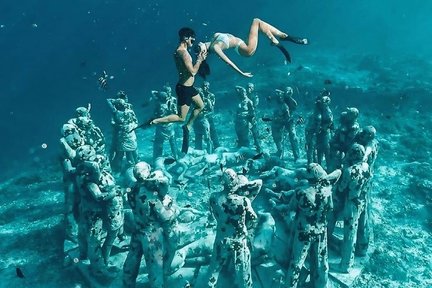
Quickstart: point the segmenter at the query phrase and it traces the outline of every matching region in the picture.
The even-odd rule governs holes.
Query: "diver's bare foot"
[[[271,40],[271,45],[278,45],[279,43],[278,39],[273,35],[273,34],[269,33],[265,35],[269,38],[270,42]]]

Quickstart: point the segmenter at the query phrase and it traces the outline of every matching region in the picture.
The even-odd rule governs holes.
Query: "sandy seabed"
[[[414,80],[405,78],[408,72],[412,75],[415,71],[395,72],[402,61],[383,63],[373,58],[364,57],[357,65],[358,73],[341,71],[342,64],[334,65],[328,69],[320,69],[319,65],[302,65],[292,70],[290,81],[304,84],[296,86],[300,112],[304,116],[309,111],[313,97],[323,86],[321,80],[332,79],[332,86],[327,87],[332,93],[332,107],[336,121],[341,110],[346,106],[357,106],[360,111],[360,126],[372,125],[376,127],[380,148],[373,181],[372,197],[375,249],[365,269],[353,287],[432,287],[432,217],[432,169],[430,156],[432,145],[430,130],[432,126],[432,114],[426,110],[430,105],[431,85],[425,82],[428,74]],[[38,162],[29,157],[28,162],[21,163],[21,169],[11,178],[0,184],[1,205],[0,210],[0,287],[86,287],[80,275],[75,269],[63,269],[62,209],[63,205],[62,178],[60,167],[55,159],[41,155]],[[226,122],[221,120],[230,119],[232,110],[220,108],[217,120],[222,143],[231,148],[235,136],[232,121]],[[138,149],[143,160],[150,160],[152,149],[145,149],[154,131],[148,130],[138,132],[139,139],[145,139]],[[179,197],[180,204],[197,200],[196,206],[205,208],[201,198]],[[269,135],[263,135],[263,141],[270,152],[275,150]],[[258,92],[262,89],[267,92],[273,86],[266,82],[256,83]],[[274,73],[273,81],[282,81],[280,70],[286,68],[276,68],[268,73]],[[21,268],[26,278],[18,278],[15,271],[16,267]],[[300,139],[302,144],[304,126],[298,126]],[[266,123],[259,123],[265,132]],[[390,65],[390,69],[383,69],[385,65]],[[214,93],[218,92],[214,82]],[[229,97],[226,92],[223,97]]]

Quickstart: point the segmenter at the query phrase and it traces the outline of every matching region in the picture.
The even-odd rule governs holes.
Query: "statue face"
[[[226,169],[223,174],[223,185],[231,189],[238,185],[238,177],[234,170],[230,169]]]
[[[252,93],[254,90],[254,84],[250,83],[249,83],[247,87],[247,89],[248,93]]]
[[[204,91],[208,91],[210,86],[210,83],[208,82],[204,82],[203,85],[203,89]]]

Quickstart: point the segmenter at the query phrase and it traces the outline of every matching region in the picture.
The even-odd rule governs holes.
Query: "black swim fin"
[[[287,62],[291,63],[291,57],[289,53],[283,45],[279,43],[279,44],[274,45],[283,53],[285,57]]]
[[[283,38],[281,37],[278,39],[281,41],[288,41],[301,45],[306,45],[308,44],[308,40],[305,38],[303,38],[291,36],[287,35],[289,36]]]
[[[152,123],[153,119],[149,119],[151,120],[148,120],[134,128],[128,131],[130,132],[127,133],[130,133],[138,129],[144,129],[148,128],[153,125]]]

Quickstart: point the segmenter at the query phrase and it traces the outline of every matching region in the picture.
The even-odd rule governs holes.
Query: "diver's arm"
[[[240,74],[247,77],[251,77],[253,76],[252,74],[248,72],[244,72],[239,69],[237,65],[232,62],[226,55],[218,45],[214,45],[213,48],[213,49],[218,56],[225,62],[230,66],[236,71]]]
[[[184,50],[178,50],[177,53],[179,54],[183,61],[186,68],[191,75],[194,76],[196,75],[202,62],[205,60],[206,56],[206,52],[202,51],[198,54],[197,60],[195,64],[196,65],[193,65],[192,58],[188,52]]]

